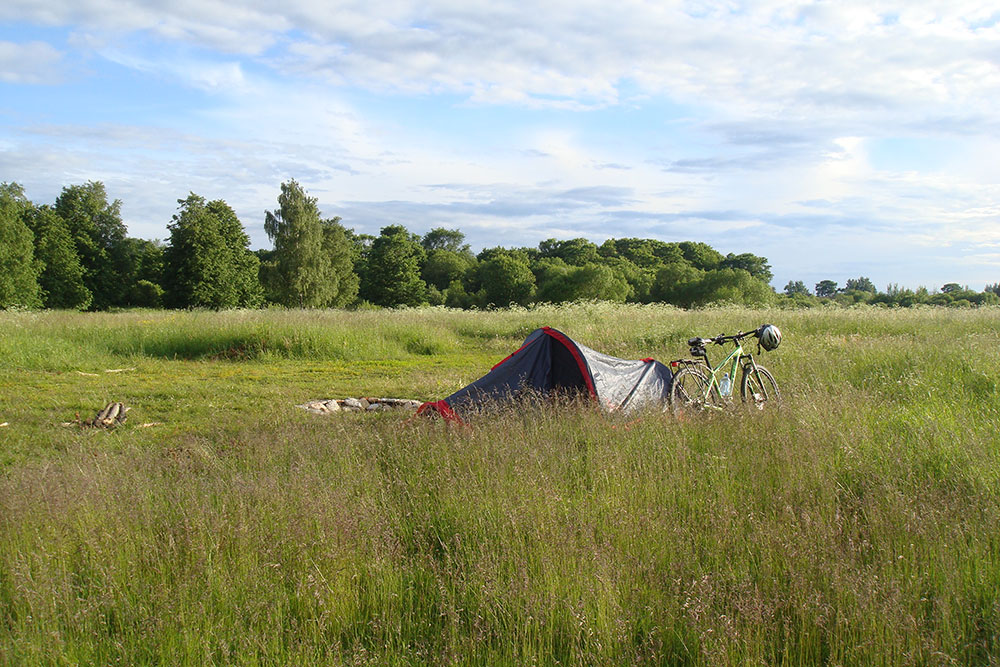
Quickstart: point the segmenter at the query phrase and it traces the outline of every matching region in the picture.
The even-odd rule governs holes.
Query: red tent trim
[[[509,360],[514,356],[523,350],[527,346],[527,342],[519,348],[497,363],[489,370],[494,370],[505,363]]]
[[[434,410],[446,420],[458,424],[465,424],[452,409],[445,399],[434,402],[425,402],[417,409],[416,414],[420,415],[430,410]]]

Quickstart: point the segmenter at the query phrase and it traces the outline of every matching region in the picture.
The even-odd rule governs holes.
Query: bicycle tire
[[[767,369],[759,365],[752,366],[748,364],[743,369],[741,384],[741,398],[746,405],[757,410],[763,410],[765,406],[769,404],[773,406],[780,404],[780,392],[776,381]]]
[[[712,386],[706,396],[706,390],[710,384],[708,377],[698,369],[688,367],[674,375],[671,391],[671,409],[676,418],[688,413],[701,412],[709,405],[716,407],[722,407],[722,402],[716,387]]]

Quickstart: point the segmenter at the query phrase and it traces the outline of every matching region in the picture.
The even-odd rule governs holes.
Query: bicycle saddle
[[[699,337],[695,337],[688,340],[688,345],[692,347],[703,347],[710,343],[712,339],[708,339]]]

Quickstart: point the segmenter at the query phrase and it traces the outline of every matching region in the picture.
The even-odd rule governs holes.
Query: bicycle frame
[[[740,340],[734,340],[735,348],[723,361],[713,368],[708,359],[707,349],[703,349],[701,356],[702,362],[694,362],[699,366],[704,366],[708,371],[708,384],[701,398],[704,405],[712,405],[709,396],[714,387],[718,392],[720,396],[727,400],[731,400],[737,381],[737,371],[742,367],[750,366],[755,372],[756,364],[752,354],[746,354]],[[721,385],[718,378],[728,370],[731,384],[729,394],[722,395]]]
[[[731,397],[733,388],[736,384],[737,372],[740,361],[744,358],[742,345],[737,342],[736,347],[718,366],[712,368],[708,360],[707,349],[703,358],[706,366],[710,371],[710,380],[704,397],[705,399],[714,386],[717,388],[720,396],[727,399]],[[718,378],[719,373],[725,373],[727,364],[730,378],[730,389],[728,394],[723,395],[721,385]]]

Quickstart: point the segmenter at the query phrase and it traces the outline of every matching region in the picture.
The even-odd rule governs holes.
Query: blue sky
[[[869,277],[882,289],[890,282],[912,287],[958,282],[976,289],[1000,280],[1000,16],[994,2],[772,1],[663,2],[587,0],[523,3],[471,0],[341,2],[34,0],[8,0],[0,8],[0,180],[21,182],[35,203],[51,203],[64,186],[99,179],[122,205],[130,236],[163,239],[177,200],[190,192],[225,200],[238,212],[256,247],[270,247],[263,230],[264,210],[275,208],[281,182],[295,177],[319,202],[322,211],[362,233],[401,223],[418,234],[439,226],[462,229],[473,247],[533,245],[546,238],[634,236],[707,242],[723,252],[751,252],[769,257],[779,290],[788,281]]]

